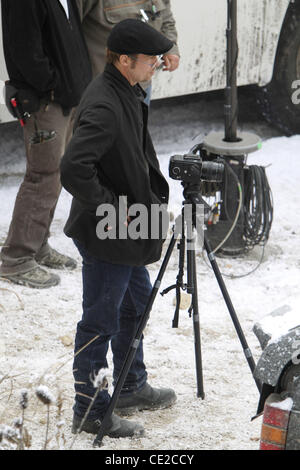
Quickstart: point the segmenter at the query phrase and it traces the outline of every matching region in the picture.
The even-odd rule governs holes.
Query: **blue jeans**
[[[115,383],[123,365],[125,357],[135,333],[140,319],[144,311],[152,289],[148,272],[146,268],[114,264],[103,262],[90,255],[78,242],[74,241],[83,259],[82,273],[83,287],[83,315],[77,326],[75,342],[75,353],[73,369],[76,393],[74,411],[79,417],[84,415],[96,390],[93,386],[91,379],[100,369],[108,367],[106,356],[110,341],[113,358],[113,378]],[[131,393],[142,388],[147,381],[147,373],[143,358],[143,338],[142,338],[124,384],[121,394]],[[110,400],[109,392],[105,390],[99,393],[89,415],[89,419],[103,418]]]

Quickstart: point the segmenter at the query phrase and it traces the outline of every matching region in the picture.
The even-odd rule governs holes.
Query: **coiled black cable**
[[[269,237],[273,219],[273,198],[264,167],[255,165],[251,165],[247,169],[245,173],[244,202],[244,237],[246,245],[246,250],[250,250],[254,248],[255,245],[265,245]]]
[[[257,270],[261,264],[263,260],[266,244],[268,240],[273,220],[273,198],[264,167],[252,165],[244,169],[244,201],[243,205],[244,215],[244,227],[245,253],[248,252],[257,245],[262,246],[262,253],[260,259],[255,267],[245,274],[238,275],[222,273],[223,276],[228,277],[232,279],[245,277],[251,274]],[[202,256],[208,267],[210,267],[205,258],[203,250]],[[221,247],[228,237],[228,233],[226,237],[221,243]],[[230,231],[234,229],[235,223],[234,221]],[[237,209],[236,218],[241,210]],[[227,169],[229,169],[226,164]]]

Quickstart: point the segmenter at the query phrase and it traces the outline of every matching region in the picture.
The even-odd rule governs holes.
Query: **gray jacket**
[[[177,45],[177,32],[174,19],[171,11],[170,0],[76,0],[82,21],[83,30],[90,56],[94,77],[105,70],[106,58],[106,41],[111,30],[114,25],[124,19],[129,18],[141,18],[141,10],[144,10],[149,18],[148,24],[164,34],[174,43],[174,47],[168,53],[180,55]]]

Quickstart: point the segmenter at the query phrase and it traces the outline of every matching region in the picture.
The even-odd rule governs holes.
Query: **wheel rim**
[[[281,378],[280,385],[281,391],[284,391],[292,393],[294,390],[295,385],[294,384],[294,379],[300,376],[300,364],[297,365],[295,365],[288,367]]]

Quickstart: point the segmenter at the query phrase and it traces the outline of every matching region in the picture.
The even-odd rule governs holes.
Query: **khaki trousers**
[[[0,268],[0,275],[11,274],[19,274],[30,270],[37,265],[35,258],[47,254],[50,248],[48,244],[49,230],[61,189],[60,176],[60,161],[72,133],[75,112],[74,108],[68,116],[63,115],[62,108],[56,103],[42,104],[39,111],[31,116],[24,127],[24,139],[27,159],[26,172],[16,198],[13,214],[6,241],[1,251],[2,264]],[[46,131],[47,138],[41,142],[31,140],[37,131]]]

